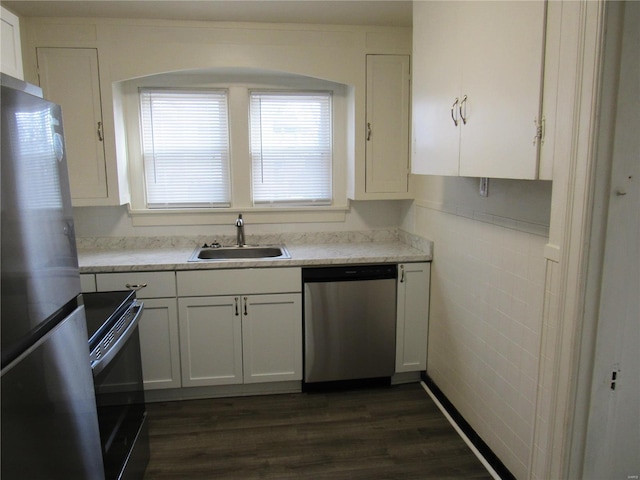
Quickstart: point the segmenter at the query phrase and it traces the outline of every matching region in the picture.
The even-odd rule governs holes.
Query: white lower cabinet
[[[97,291],[107,291],[137,289],[136,297],[144,302],[144,310],[139,326],[144,388],[148,390],[152,390],[181,387],[180,352],[177,303],[176,298],[175,272],[130,272],[128,273],[113,273],[97,274],[95,279]]]
[[[153,299],[144,299],[144,309],[142,318],[139,325],[143,376],[145,390],[152,390],[168,388],[181,388],[179,340],[176,298],[155,298]]]
[[[80,274],[81,292],[84,293],[91,293],[96,292],[96,282],[94,274]]]
[[[301,268],[258,269],[203,270],[172,272],[141,272],[90,274],[83,275],[83,291],[104,291],[134,289],[145,306],[140,325],[140,340],[145,390],[153,390],[296,381],[303,380]],[[429,298],[430,262],[398,264],[397,302],[396,373],[422,371],[426,369]]]
[[[259,383],[273,381],[302,380],[302,342],[301,293],[288,294],[252,295],[243,298],[242,321],[243,351],[243,365],[244,383]]]
[[[302,380],[302,321],[300,268],[278,269],[214,270],[210,271],[178,272],[178,279],[180,339],[183,386],[205,386]],[[240,291],[243,286],[248,293],[234,294],[233,290]]]
[[[426,369],[429,307],[430,272],[430,263],[426,262],[419,263],[407,263],[398,265],[397,301],[396,349],[396,373],[422,371]]]
[[[238,384],[242,383],[242,329],[239,317],[239,296],[221,296],[217,297],[208,297],[178,298],[179,308],[180,340],[183,386],[198,386]]]

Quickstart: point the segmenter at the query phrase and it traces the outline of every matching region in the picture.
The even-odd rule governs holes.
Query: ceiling
[[[18,0],[8,1],[2,0],[1,4],[21,17],[82,17],[219,21],[285,23],[299,23],[392,26],[410,27],[412,23],[412,2],[403,0],[204,0],[123,0],[99,1]]]

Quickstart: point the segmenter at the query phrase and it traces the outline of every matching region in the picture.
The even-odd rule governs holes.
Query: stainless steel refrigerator
[[[0,112],[1,134],[1,412],[0,476],[3,480],[20,479],[104,479],[93,379],[90,367],[86,322],[80,292],[80,284],[60,107],[43,99],[39,88],[2,75]]]

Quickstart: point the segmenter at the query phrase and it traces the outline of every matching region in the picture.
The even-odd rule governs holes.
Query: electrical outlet
[[[484,197],[488,197],[489,183],[489,178],[483,177],[480,180],[479,192],[480,196]]]

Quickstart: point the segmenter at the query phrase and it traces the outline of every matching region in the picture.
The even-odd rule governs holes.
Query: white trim
[[[544,250],[544,257],[548,260],[552,261],[559,264],[560,260],[561,251],[559,245],[550,244],[546,244]]]
[[[350,208],[348,204],[339,206],[316,207],[258,208],[254,207],[242,208],[209,209],[143,210],[133,209],[129,203],[128,212],[133,226],[176,226],[199,225],[225,225],[234,224],[237,214],[242,213],[246,222],[253,224],[306,223],[323,222],[344,222]]]
[[[433,393],[423,381],[419,381],[422,387],[430,397],[456,431],[458,434],[467,445],[493,478],[497,480],[501,480],[501,478],[484,457],[449,414]]]
[[[173,388],[157,390],[145,390],[145,401],[149,403],[219,398],[248,396],[299,393],[301,392],[301,381],[280,381],[274,382],[252,384],[221,385],[211,386],[203,386],[184,388]]]
[[[308,212],[306,222],[333,222],[344,221],[345,217],[327,213],[330,209],[345,210],[348,206],[346,177],[350,154],[349,138],[346,133],[349,113],[354,97],[347,85],[321,79],[255,69],[212,68],[182,72],[172,72],[115,83],[119,99],[126,106],[123,115],[126,125],[126,141],[128,148],[129,169],[128,176],[131,187],[131,205],[129,212],[134,226],[211,225],[226,223],[217,216],[222,209],[180,209],[181,215],[177,215],[177,210],[167,209],[146,209],[144,178],[141,155],[140,117],[138,88],[182,88],[227,89],[229,93],[230,170],[231,208],[227,212],[255,212],[270,211],[269,215],[259,215],[265,221],[257,223],[304,222],[296,215],[282,215],[273,220],[275,208],[282,212]],[[310,91],[332,91],[332,134],[333,138],[332,185],[332,204],[325,206],[313,206],[311,210],[299,210],[309,206],[276,206],[272,207],[254,206],[251,192],[252,188],[249,128],[249,92],[253,90]]]
[[[579,357],[585,297],[589,247],[589,234],[593,212],[592,195],[598,106],[599,102],[605,1],[599,1],[563,2],[562,41],[563,70],[558,78],[565,95],[559,95],[558,109],[565,122],[561,127],[565,134],[562,141],[556,141],[554,155],[552,210],[550,232],[550,245],[556,245],[557,252],[550,246],[544,253],[558,259],[558,264],[548,263],[539,371],[533,446],[529,474],[530,479],[568,478],[577,389],[577,379],[581,361]]]
[[[622,69],[625,65],[622,46],[625,27],[633,30],[631,16],[627,10],[629,3],[621,2],[606,2],[606,23],[602,67],[602,81],[598,119],[594,136],[597,140],[593,170],[592,195],[592,207],[591,229],[589,236],[588,260],[586,260],[586,281],[581,330],[580,356],[570,448],[569,478],[594,477],[594,471],[583,471],[594,465],[592,452],[594,447],[606,457],[606,438],[599,422],[603,417],[597,412],[598,406],[592,395],[596,396],[598,374],[609,375],[611,364],[600,357],[605,350],[595,350],[607,333],[602,332],[616,329],[616,321],[607,326],[610,317],[601,318],[601,290],[605,281],[602,274],[608,269],[605,265],[605,246],[612,240],[606,235],[609,230],[610,202],[618,201],[611,191],[613,173],[620,158],[615,156],[616,127],[619,122],[619,98],[629,98],[619,89],[620,83],[624,84]],[[609,343],[610,352],[620,352],[619,347]]]

